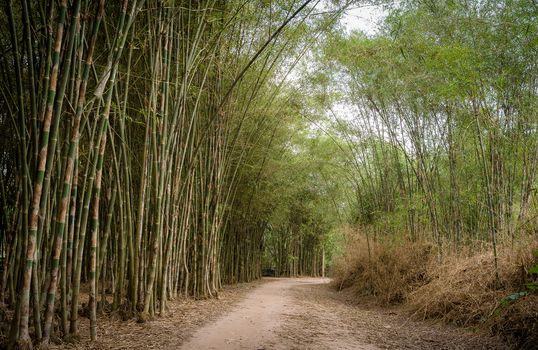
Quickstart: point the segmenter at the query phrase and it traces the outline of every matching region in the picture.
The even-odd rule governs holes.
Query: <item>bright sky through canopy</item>
[[[368,6],[352,7],[349,8],[342,19],[342,23],[348,32],[356,30],[362,31],[369,36],[374,35],[379,29],[379,23],[388,13],[379,5],[366,5]]]

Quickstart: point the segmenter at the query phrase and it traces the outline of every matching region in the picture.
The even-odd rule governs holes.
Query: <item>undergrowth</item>
[[[538,344],[538,294],[536,289],[538,265],[538,245],[536,240],[522,248],[500,247],[498,257],[498,279],[495,272],[493,255],[489,252],[461,253],[457,256],[444,256],[442,262],[438,263],[437,250],[430,244],[422,242],[370,242],[370,255],[366,238],[356,233],[346,253],[336,262],[333,273],[334,287],[340,290],[346,289],[357,296],[372,296],[379,305],[401,304],[415,317],[423,319],[440,319],[447,323],[465,327],[481,327],[502,338],[518,348],[532,348]]]
[[[426,283],[428,279],[428,264],[433,255],[433,246],[426,244],[411,243],[393,244],[373,244],[369,255],[365,238],[359,235],[344,256],[337,260],[334,271],[334,284],[339,290],[350,288],[358,295],[365,296],[375,296],[378,303],[384,305],[404,302],[410,291]]]

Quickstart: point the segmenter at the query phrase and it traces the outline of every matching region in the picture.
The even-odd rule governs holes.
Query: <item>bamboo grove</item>
[[[330,97],[327,118],[347,155],[349,178],[355,192],[353,220],[369,241],[432,241],[440,261],[447,255],[485,248],[493,253],[496,266],[498,245],[514,249],[536,239],[536,174],[538,170],[537,109],[537,71],[536,66],[538,10],[534,1],[411,1],[394,6],[387,14],[379,34],[371,38],[357,32],[347,36],[336,33],[320,55],[318,72],[331,71],[338,80],[328,79],[330,86],[341,94]],[[343,118],[334,107],[343,101],[353,107],[353,117]]]
[[[217,296],[222,284],[252,280],[260,276],[263,251],[272,203],[259,198],[270,191],[270,177],[263,170],[277,143],[285,142],[293,112],[285,109],[287,98],[282,96],[282,79],[315,38],[321,27],[330,25],[332,15],[318,17],[317,22],[305,25],[317,2],[220,1],[99,0],[19,1],[5,0],[1,17],[0,54],[1,192],[2,204],[0,249],[2,260],[0,299],[12,312],[6,343],[26,349],[36,344],[46,348],[53,337],[77,338],[81,315],[89,318],[91,338],[96,340],[98,312],[121,312],[125,318],[137,317],[142,323],[153,315],[165,315],[167,301],[181,294],[201,298]],[[319,245],[309,246],[317,252],[302,255],[301,259],[319,259]]]

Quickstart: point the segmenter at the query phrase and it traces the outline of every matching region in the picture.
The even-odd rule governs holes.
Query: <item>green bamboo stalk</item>
[[[75,155],[77,151],[80,135],[79,128],[84,107],[87,83],[90,69],[93,59],[93,53],[94,49],[100,22],[103,16],[104,10],[104,0],[101,0],[98,6],[96,18],[83,72],[83,80],[80,87],[79,99],[75,118],[73,122],[71,135],[63,183],[63,187],[57,219],[57,231],[54,245],[52,265],[45,318],[45,329],[43,339],[41,344],[45,347],[48,346],[53,315],[54,313],[54,302],[56,293],[59,264],[61,253],[67,214],[69,207],[69,201],[71,193],[71,185],[75,163]],[[80,1],[77,1],[75,9],[77,14],[80,8]],[[79,20],[75,19],[76,23]]]
[[[97,128],[97,140],[102,140],[108,128],[108,119],[110,112],[112,99],[119,62],[127,35],[136,15],[144,4],[143,0],[138,3],[135,1],[132,7],[130,15],[124,26],[120,26],[117,43],[114,49],[114,54],[109,57],[111,71],[105,74],[105,78],[100,81],[100,85],[110,85],[104,103],[104,110]],[[82,269],[83,247],[88,216],[90,198],[93,191],[94,180],[97,169],[97,159],[93,163],[92,169],[90,171],[87,189],[88,194],[85,199],[81,219],[79,244],[77,260],[77,265],[75,270],[73,291],[71,315],[70,326],[70,333],[76,335],[78,331],[77,323],[78,317],[78,302],[80,286],[80,281]],[[122,25],[125,18],[126,18],[127,2],[123,2],[122,13],[119,20]],[[99,145],[97,141],[94,147],[94,156],[98,159]],[[98,87],[96,92],[96,96],[100,96],[102,88]]]
[[[97,252],[97,239],[99,223],[99,207],[102,176],[102,171],[107,138],[105,133],[100,144],[99,156],[97,162],[97,171],[95,181],[95,190],[92,214],[91,227],[90,250],[90,289],[89,298],[90,320],[90,330],[91,340],[95,341],[97,337],[96,310],[96,301],[97,289],[96,274]]]
[[[30,293],[30,285],[35,254],[37,229],[38,229],[39,211],[39,205],[41,198],[43,182],[46,167],[50,127],[52,120],[52,111],[56,90],[58,76],[60,51],[62,46],[63,36],[67,7],[67,0],[62,0],[60,8],[60,13],[57,26],[56,42],[54,47],[53,64],[50,81],[49,94],[46,113],[43,122],[37,174],[34,186],[32,206],[32,211],[30,217],[30,230],[28,238],[24,272],[20,296],[20,317],[18,341],[20,347],[31,347],[31,340],[29,336],[28,328]]]
[[[37,146],[39,143],[39,132],[37,124],[37,108],[36,85],[34,67],[35,67],[34,60],[34,56],[32,40],[32,32],[30,26],[29,11],[29,5],[27,0],[22,1],[24,33],[25,38],[26,54],[27,52],[29,75],[28,73],[29,81],[30,97],[31,115],[34,144],[36,145],[35,154],[37,160]]]

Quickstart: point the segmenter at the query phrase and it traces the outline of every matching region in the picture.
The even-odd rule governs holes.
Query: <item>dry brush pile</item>
[[[372,242],[369,256],[365,236],[349,232],[354,238],[355,243],[351,244],[344,254],[335,264],[333,287],[339,290],[345,290],[360,299],[372,300],[381,305],[403,305],[405,311],[420,319],[439,319],[451,324],[463,327],[477,327],[501,336],[511,344],[523,348],[532,348],[537,341],[536,334],[538,322],[538,296],[532,286],[536,284],[538,277],[535,270],[538,265],[538,246],[535,242],[520,248],[502,247],[499,251],[497,272],[494,266],[494,259],[491,252],[477,250],[464,254],[448,256],[440,264],[437,259],[434,245],[421,242],[409,242],[404,244],[384,241]]]

